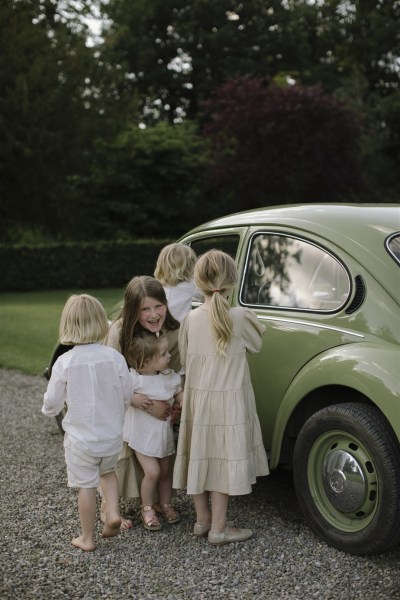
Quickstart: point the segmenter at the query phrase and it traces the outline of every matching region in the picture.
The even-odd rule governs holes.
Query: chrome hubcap
[[[355,512],[363,505],[366,495],[367,485],[363,471],[360,465],[351,454],[343,450],[339,450],[329,453],[325,458],[323,464],[323,483],[325,492],[329,500],[336,509],[346,513]]]

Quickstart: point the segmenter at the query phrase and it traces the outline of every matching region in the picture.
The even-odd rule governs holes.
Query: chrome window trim
[[[263,309],[283,311],[315,313],[320,314],[335,314],[339,312],[351,301],[354,290],[354,285],[348,268],[334,253],[312,240],[285,231],[260,229],[252,233],[247,242],[246,254],[242,272],[241,283],[238,295],[238,302],[240,305],[255,309]],[[243,302],[242,297],[245,277],[249,260],[250,251],[254,237],[258,236],[263,234],[279,236],[294,239],[313,246],[319,250],[333,258],[343,269],[347,276],[349,287],[349,291],[347,296],[340,306],[333,310],[326,310],[313,308],[280,306],[263,304],[253,304]]]
[[[388,253],[399,266],[400,264],[400,257],[399,257],[394,253],[390,247],[390,244],[393,239],[397,237],[400,237],[400,232],[398,231],[392,234],[385,239],[385,248]]]
[[[366,336],[363,334],[355,332],[351,330],[346,329],[335,326],[318,323],[310,322],[306,320],[289,318],[274,316],[263,315],[257,314],[258,319],[261,321],[275,321],[298,325],[311,327],[333,331],[355,337],[364,339]]]

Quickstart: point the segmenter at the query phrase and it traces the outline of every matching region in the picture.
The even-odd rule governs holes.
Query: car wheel
[[[350,553],[361,554],[383,552],[400,541],[400,450],[397,440],[384,416],[373,406],[357,403],[345,403],[322,409],[309,418],[301,430],[295,446],[293,467],[294,482],[299,504],[315,532],[333,547]]]

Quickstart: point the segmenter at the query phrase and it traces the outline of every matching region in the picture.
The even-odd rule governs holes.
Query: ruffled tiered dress
[[[231,309],[230,313],[233,319],[234,333],[223,357],[217,356],[215,338],[209,322],[209,312],[204,305],[190,312],[181,325],[179,336],[179,348],[181,361],[186,373],[183,405],[174,471],[173,487],[177,489],[186,488],[188,495],[200,494],[206,491],[215,491],[232,495],[249,494],[257,476],[268,475],[269,469],[257,413],[246,353],[260,351],[265,328],[250,309],[238,307]]]

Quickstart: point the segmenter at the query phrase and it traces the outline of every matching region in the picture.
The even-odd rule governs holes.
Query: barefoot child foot
[[[133,526],[133,522],[129,519],[122,517],[121,520],[120,528],[122,531],[126,531],[132,528]],[[103,497],[100,508],[100,519],[103,524],[106,525],[106,507],[105,502]],[[102,537],[110,537],[106,535]]]
[[[109,537],[113,537],[119,534],[120,532],[122,521],[120,515],[116,514],[112,515],[106,514],[104,527],[102,532],[101,537],[105,538]]]
[[[121,526],[121,530],[126,531],[132,528],[133,527],[133,523],[132,520],[124,518],[122,518]]]
[[[96,547],[95,543],[94,543],[93,539],[89,540],[84,538],[84,536],[80,536],[71,540],[71,544],[78,548],[79,548],[84,551],[94,551]]]

